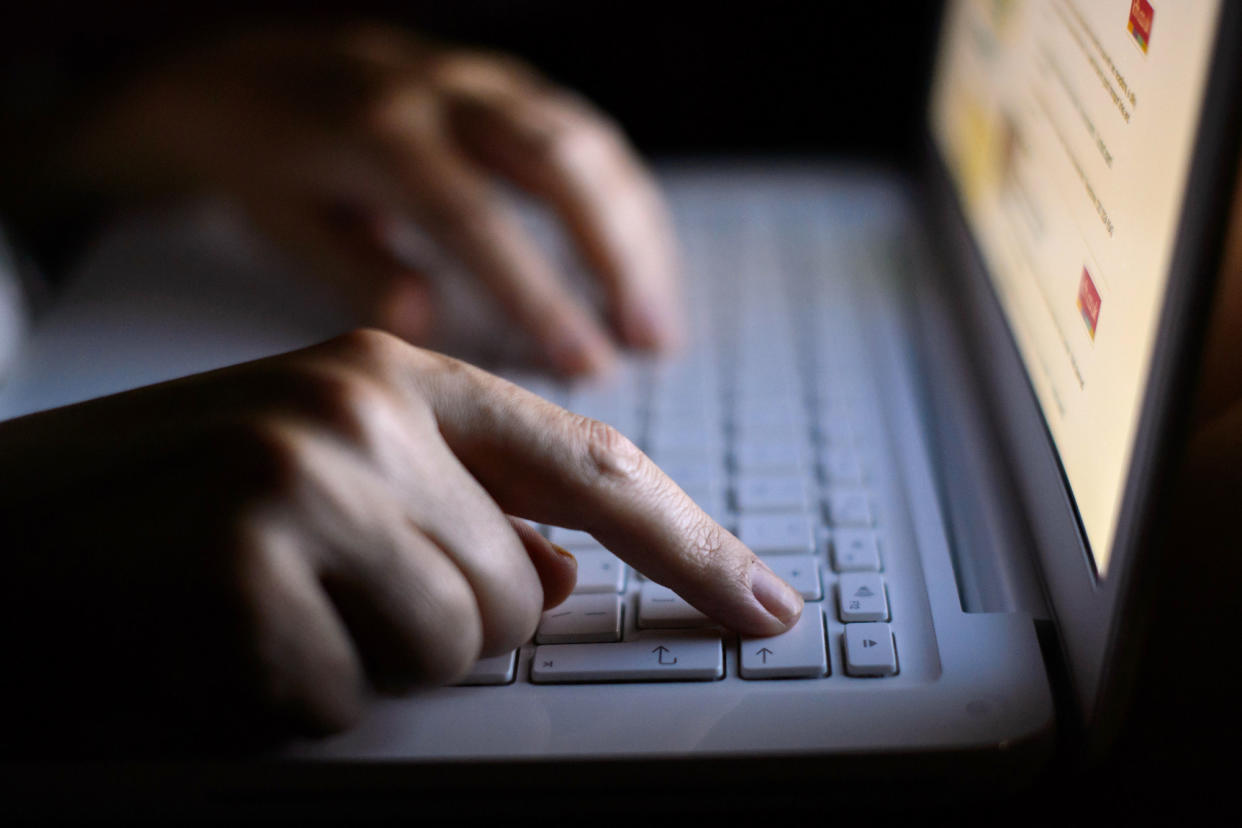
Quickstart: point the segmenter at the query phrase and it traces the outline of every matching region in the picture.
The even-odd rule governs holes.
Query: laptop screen
[[[957,0],[948,6],[932,97],[932,134],[948,166],[1052,436],[1099,574],[1106,576],[1150,366],[1212,50],[1219,6],[1217,0],[1109,0],[1104,3],[1084,0]]]

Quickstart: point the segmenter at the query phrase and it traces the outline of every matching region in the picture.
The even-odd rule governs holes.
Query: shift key
[[[531,666],[531,680],[537,683],[712,680],[723,677],[723,646],[719,633],[697,632],[642,634],[633,639],[618,643],[540,645],[535,648]]]

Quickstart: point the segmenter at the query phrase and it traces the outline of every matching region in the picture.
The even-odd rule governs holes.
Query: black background
[[[820,3],[779,0],[754,4],[686,2],[570,2],[563,0],[459,0],[453,2],[361,0],[351,3],[78,4],[47,2],[6,10],[0,24],[0,66],[8,82],[27,88],[54,67],[78,85],[98,84],[185,45],[240,26],[277,22],[332,25],[358,19],[393,22],[453,42],[507,51],[524,57],[556,81],[584,93],[623,124],[644,152],[680,154],[705,151],[850,152],[885,158],[909,152],[915,143],[941,4],[932,0]]]
[[[874,157],[908,156],[916,145],[940,4],[932,2],[811,3],[787,1],[756,4],[524,2],[475,1],[466,3],[405,5],[404,17],[428,32],[507,50],[526,57],[551,77],[586,94],[621,123],[643,150],[654,153],[727,152],[847,152]]]

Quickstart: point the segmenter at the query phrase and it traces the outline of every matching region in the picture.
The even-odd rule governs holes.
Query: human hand
[[[47,727],[102,728],[105,744],[143,732],[177,739],[334,730],[357,718],[372,688],[399,690],[458,679],[480,655],[504,653],[531,638],[543,609],[564,599],[573,588],[576,565],[526,525],[505,515],[588,530],[624,559],[725,625],[752,636],[781,633],[799,614],[802,600],[734,537],[715,523],[630,442],[606,425],[571,414],[490,374],[379,332],[359,331],[306,350],[0,423],[0,519],[8,545],[0,606],[0,640],[13,678],[4,691],[46,743]]]
[[[410,263],[395,248],[403,229],[414,223],[442,254],[465,266],[533,340],[552,367],[570,375],[605,369],[615,355],[612,339],[520,226],[493,186],[493,176],[505,178],[551,206],[603,288],[615,337],[626,346],[659,350],[677,343],[680,331],[680,304],[667,212],[653,181],[617,127],[581,99],[557,88],[511,58],[439,47],[393,28],[357,27],[350,29],[276,29],[244,32],[197,48],[137,75],[122,91],[102,103],[69,149],[64,165],[89,186],[112,193],[214,192],[236,200],[259,228],[343,292],[366,322],[424,343],[433,325],[434,297],[426,271],[438,262]]]

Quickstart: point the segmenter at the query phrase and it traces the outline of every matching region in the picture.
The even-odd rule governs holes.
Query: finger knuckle
[[[413,347],[394,334],[375,328],[363,328],[353,329],[329,341],[325,346],[329,352],[343,358],[360,367],[381,374],[387,374],[389,369],[399,365],[409,357]]]
[[[582,473],[589,484],[628,485],[637,482],[645,468],[645,457],[633,442],[615,428],[603,422],[585,417],[577,417],[572,427],[576,433]]]
[[[385,392],[394,392],[407,387],[410,379],[427,372],[438,370],[449,358],[435,352],[420,348],[389,332],[373,328],[358,328],[325,343],[326,355],[329,360],[347,365]]]
[[[303,409],[302,414],[337,437],[343,437],[353,445],[365,447],[375,447],[379,436],[394,418],[394,410],[398,403],[397,397],[383,382],[361,371],[334,367],[320,367],[306,373],[299,378],[298,403]]]
[[[278,495],[292,491],[298,486],[305,473],[307,444],[305,435],[280,418],[266,414],[237,422],[223,423],[216,426],[209,447],[221,467],[229,470],[230,478],[240,484],[234,495],[242,500],[246,491],[263,495]]]

